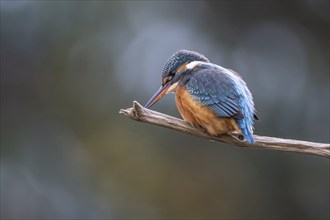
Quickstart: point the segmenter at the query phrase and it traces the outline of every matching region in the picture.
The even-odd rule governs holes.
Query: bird
[[[175,93],[175,99],[177,108],[182,118],[192,126],[212,136],[218,136],[226,134],[234,136],[238,135],[247,142],[251,144],[255,142],[253,135],[253,125],[255,120],[259,120],[256,112],[252,95],[245,82],[239,74],[234,71],[210,62],[208,58],[197,52],[183,49],[174,53],[166,62],[162,71],[162,85],[150,99],[144,107],[148,109],[166,94],[171,93]]]

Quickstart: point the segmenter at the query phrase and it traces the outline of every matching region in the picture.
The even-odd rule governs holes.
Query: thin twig
[[[305,154],[316,155],[325,157],[330,158],[330,144],[310,142],[298,140],[285,139],[279,138],[262,136],[254,135],[255,140],[255,144],[250,144],[244,141],[241,141],[231,136],[227,135],[216,136],[211,136],[191,126],[183,120],[164,114],[151,110],[147,109],[142,106],[135,100],[132,108],[125,109],[121,109],[119,113],[123,114],[128,117],[135,120],[152,124],[176,130],[187,133],[193,135],[206,138],[208,139],[235,145],[237,146],[251,148],[268,149],[282,151],[303,153]]]

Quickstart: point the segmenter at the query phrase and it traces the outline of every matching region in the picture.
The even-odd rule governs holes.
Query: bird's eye
[[[172,76],[168,76],[166,77],[165,77],[163,81],[162,86],[166,85],[167,83],[171,81],[173,77]]]

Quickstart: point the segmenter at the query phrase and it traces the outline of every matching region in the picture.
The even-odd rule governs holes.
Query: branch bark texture
[[[135,120],[152,124],[176,130],[187,133],[193,135],[206,138],[212,140],[226,143],[242,147],[253,148],[276,150],[280,151],[295,152],[300,153],[320,156],[330,158],[330,144],[310,142],[298,140],[286,139],[271,137],[264,136],[254,135],[255,140],[255,144],[250,144],[228,135],[215,136],[211,136],[191,126],[183,120],[145,108],[136,101],[134,101],[132,108],[125,109],[121,109],[119,113],[123,114],[128,117]]]

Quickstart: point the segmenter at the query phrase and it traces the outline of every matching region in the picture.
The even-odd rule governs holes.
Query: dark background
[[[167,58],[179,49],[196,50],[206,55],[212,62],[235,70],[243,76],[253,94],[260,119],[256,124],[255,134],[329,143],[329,1],[115,1],[2,1],[1,6],[1,218],[104,219],[162,218],[171,219],[183,218],[188,219],[210,218],[223,219],[329,219],[329,159],[309,155],[263,150],[244,149],[199,138],[167,129],[133,121],[119,114],[119,109],[130,107],[134,99],[144,104],[161,84],[161,70]],[[155,110],[179,117],[172,94],[153,106]]]

